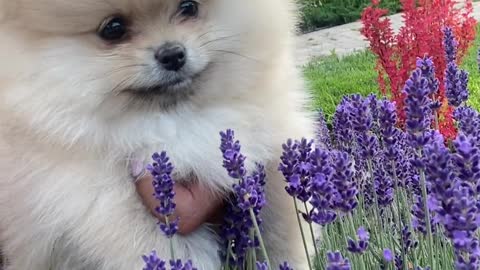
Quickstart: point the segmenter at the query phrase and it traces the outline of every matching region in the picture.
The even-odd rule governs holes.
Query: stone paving
[[[296,53],[297,63],[300,65],[304,65],[316,57],[325,56],[330,55],[334,50],[336,54],[341,56],[366,49],[369,45],[364,39],[360,32],[362,25],[360,21],[352,23],[313,32],[302,35],[298,37],[297,51]],[[390,17],[394,30],[397,31],[402,25],[402,19],[401,14],[395,14]],[[474,17],[480,21],[480,2],[476,2],[474,5]]]

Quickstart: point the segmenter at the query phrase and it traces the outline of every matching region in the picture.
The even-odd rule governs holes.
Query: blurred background
[[[300,27],[302,32],[306,33],[324,28],[338,25],[353,22],[359,20],[362,12],[364,8],[371,4],[371,0],[299,0],[301,9],[301,23]],[[380,6],[389,9],[392,14],[401,11],[400,0],[382,0]]]

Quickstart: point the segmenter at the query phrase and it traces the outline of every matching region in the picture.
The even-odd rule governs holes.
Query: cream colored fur
[[[298,270],[305,269],[305,260],[291,202],[283,190],[283,179],[277,171],[282,144],[287,138],[312,137],[313,124],[303,105],[307,99],[302,80],[292,58],[295,15],[294,0],[201,0],[201,14],[196,22],[176,23],[169,20],[179,0],[0,0],[0,241],[10,262],[9,270],[125,270],[142,269],[141,255],[156,249],[161,257],[169,259],[168,243],[159,231],[155,220],[143,206],[129,177],[128,158],[134,152],[147,158],[155,151],[167,151],[175,166],[176,178],[181,179],[193,173],[205,184],[217,191],[228,189],[233,183],[222,167],[222,158],[219,149],[219,130],[234,129],[251,167],[254,162],[266,163],[268,170],[268,205],[263,212],[266,240],[274,265],[288,259]],[[160,107],[158,100],[135,100],[120,89],[151,83],[156,76],[151,48],[172,40],[181,42],[186,45],[189,58],[188,69],[192,72],[203,70],[192,86],[192,95],[167,108]],[[186,237],[175,236],[175,252],[179,258],[191,258],[199,270],[219,269],[218,246],[215,235],[206,227]],[[104,18],[117,13],[129,15],[135,35],[129,40],[117,46],[108,46],[94,33]]]

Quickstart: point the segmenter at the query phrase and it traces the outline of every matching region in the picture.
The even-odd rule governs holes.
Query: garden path
[[[325,56],[329,55],[333,52],[341,56],[365,49],[368,47],[368,43],[364,39],[360,32],[362,26],[361,21],[347,24],[321,30],[305,34],[298,37],[297,44],[296,58],[299,65],[304,65],[311,61],[315,57]],[[395,14],[390,17],[394,30],[396,31],[402,26],[402,19],[401,14]],[[474,17],[480,22],[480,2],[474,2]]]

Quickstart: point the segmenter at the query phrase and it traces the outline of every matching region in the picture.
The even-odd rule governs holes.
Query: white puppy
[[[274,264],[287,259],[298,270],[303,269],[305,261],[290,199],[283,190],[284,182],[277,170],[282,143],[288,138],[312,137],[313,126],[304,104],[306,99],[301,78],[292,58],[294,38],[295,10],[293,0],[63,0],[0,0],[0,191],[0,241],[9,260],[8,270],[55,270],[78,269],[123,270],[142,269],[141,255],[156,249],[161,257],[169,259],[168,244],[158,229],[156,221],[143,206],[130,179],[126,164],[131,153],[140,153],[146,158],[156,151],[167,151],[175,166],[175,179],[187,179],[191,173],[214,190],[228,190],[233,182],[222,167],[219,132],[228,128],[234,129],[251,167],[254,162],[261,162],[268,167],[267,206],[263,212],[266,242]],[[181,259],[190,258],[200,270],[220,269],[216,236],[205,227],[188,236],[175,238],[176,255]]]

